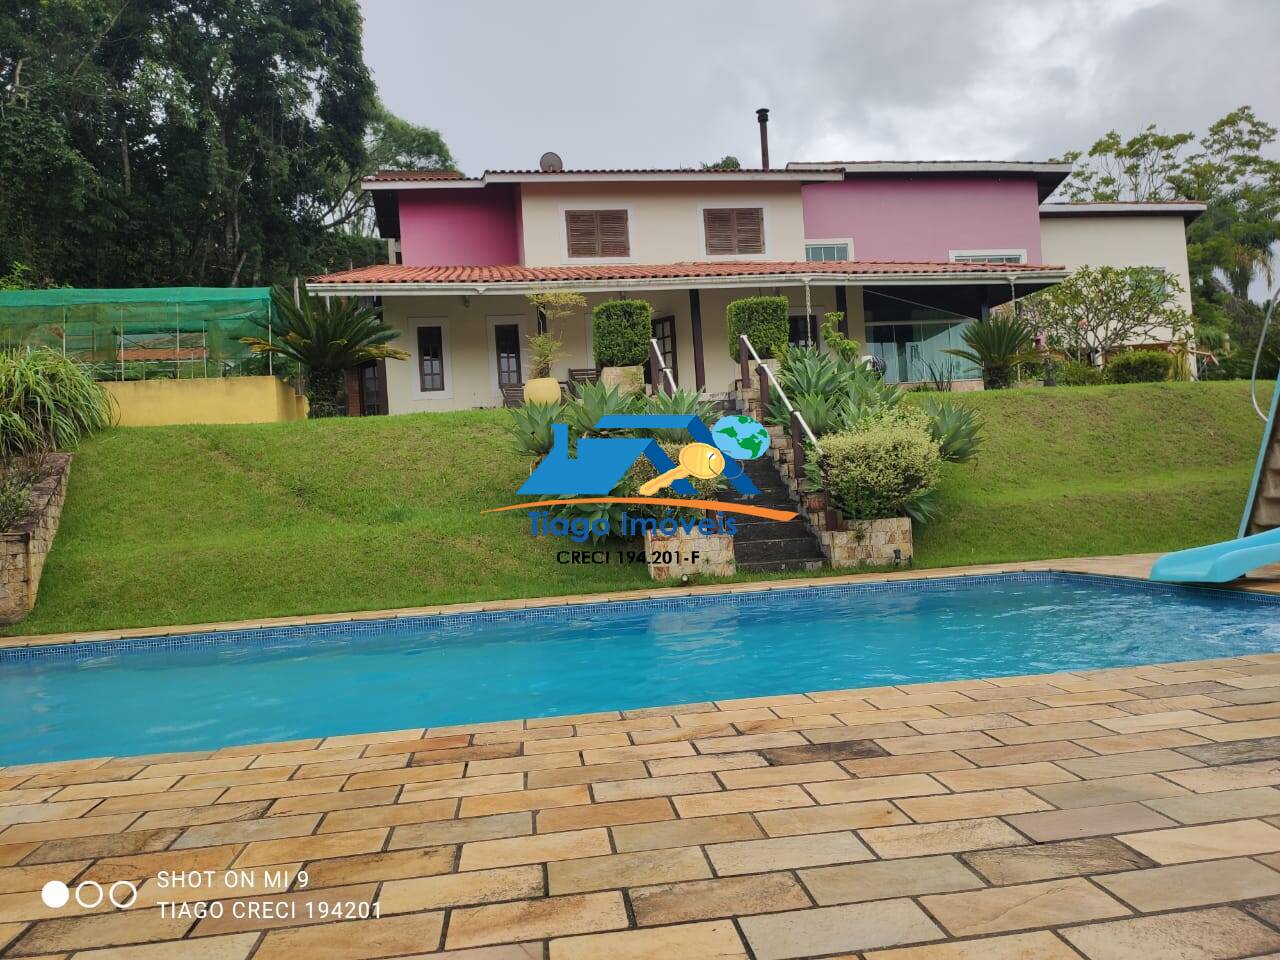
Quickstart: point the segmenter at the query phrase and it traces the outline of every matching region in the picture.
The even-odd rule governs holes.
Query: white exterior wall
[[[664,264],[688,261],[727,260],[805,260],[803,211],[799,183],[695,183],[659,182],[617,184],[527,183],[521,185],[521,217],[525,266],[551,266],[625,262]],[[630,257],[622,259],[568,258],[565,233],[565,211],[571,209],[628,209]],[[765,254],[756,256],[707,257],[705,248],[702,209],[707,206],[734,207],[764,207]]]
[[[411,353],[410,361],[386,361],[388,408],[392,414],[502,406],[502,398],[498,388],[494,326],[499,323],[518,323],[525,338],[536,331],[535,311],[524,297],[511,295],[461,296],[383,296],[384,319],[402,333],[394,345]],[[761,294],[788,296],[794,314],[804,313],[804,287],[764,288],[714,288],[700,290],[700,306],[704,350],[705,392],[720,393],[729,390],[738,376],[737,362],[729,353],[725,312],[729,301]],[[679,386],[692,390],[696,383],[690,302],[687,289],[621,295],[646,300],[653,306],[654,317],[675,316],[677,342],[675,372]],[[591,346],[591,307],[614,296],[591,293],[587,310],[552,327],[565,344],[565,355],[553,366],[553,376],[564,381],[570,368],[595,367]],[[427,325],[443,326],[445,391],[422,391],[420,387],[417,327]],[[849,336],[865,341],[861,288],[848,287]],[[835,309],[835,287],[811,287],[811,307],[820,327],[823,314]],[[527,379],[527,344],[522,343],[522,359]]]

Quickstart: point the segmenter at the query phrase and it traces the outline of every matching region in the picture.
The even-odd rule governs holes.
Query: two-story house
[[[582,292],[591,304],[617,297],[643,297],[654,307],[654,336],[679,385],[717,394],[729,391],[738,371],[726,336],[725,307],[731,300],[761,293],[785,294],[792,306],[791,341],[816,343],[822,314],[835,309],[845,314],[845,332],[885,361],[891,382],[923,381],[951,360],[941,351],[959,345],[962,326],[982,319],[990,308],[1064,279],[1072,266],[1108,260],[1090,259],[1095,243],[1075,243],[1069,212],[1043,203],[1070,171],[1068,164],[1007,162],[792,163],[782,169],[705,170],[556,170],[488,171],[478,178],[437,171],[384,171],[366,180],[393,262],[310,279],[312,293],[379,297],[386,321],[401,330],[412,363],[379,363],[362,372],[360,409],[393,413],[500,405],[503,386],[519,385],[527,375],[527,337],[538,331],[539,319],[526,294],[558,288]],[[589,310],[556,330],[567,351],[552,374],[564,380],[569,369],[594,367]],[[1130,262],[1186,270],[1185,245],[1152,256],[1129,246]],[[1118,216],[1089,215],[1087,233],[1104,224],[1131,224]],[[1162,218],[1180,230],[1186,211],[1177,209]]]

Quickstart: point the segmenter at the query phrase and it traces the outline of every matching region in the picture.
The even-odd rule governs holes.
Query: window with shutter
[[[708,208],[703,211],[707,256],[757,255],[766,252],[763,232],[763,208]]]
[[[572,258],[625,258],[630,256],[628,221],[628,211],[624,209],[609,210],[566,210],[566,232],[568,256]]]

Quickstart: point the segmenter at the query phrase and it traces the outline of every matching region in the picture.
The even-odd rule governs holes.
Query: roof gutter
[[[922,273],[869,274],[865,273],[764,274],[754,275],[614,279],[519,281],[496,283],[334,282],[317,283],[309,281],[306,285],[309,292],[332,295],[370,296],[403,295],[484,295],[490,293],[520,295],[553,289],[569,289],[580,292],[611,292],[621,290],[670,290],[772,286],[869,286],[970,285],[1055,283],[1064,280],[1070,273],[1066,270],[977,273],[970,271],[952,274]]]

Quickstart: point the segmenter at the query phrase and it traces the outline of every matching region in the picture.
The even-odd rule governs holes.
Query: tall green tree
[[[25,262],[40,280],[95,286],[259,284],[380,256],[381,246],[368,236],[367,199],[359,194],[358,179],[373,169],[391,142],[391,156],[410,155],[415,162],[447,167],[452,161],[437,133],[400,122],[380,107],[363,58],[360,11],[354,0],[0,0],[0,223],[0,275]]]

